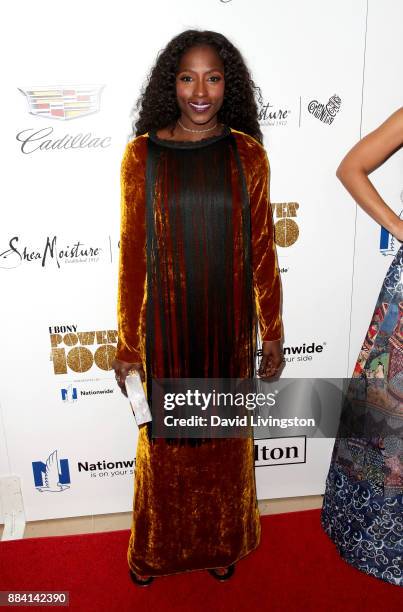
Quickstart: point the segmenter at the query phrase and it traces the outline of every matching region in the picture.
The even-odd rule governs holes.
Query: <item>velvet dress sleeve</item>
[[[281,298],[281,283],[274,238],[274,227],[269,192],[270,169],[268,159],[265,150],[259,146],[259,150],[254,168],[250,191],[252,252],[254,290],[256,307],[262,341],[278,340],[282,339]]]
[[[131,363],[139,363],[143,361],[144,349],[144,323],[146,295],[146,250],[145,217],[145,148],[138,139],[127,144],[121,164],[121,216],[118,291],[118,340],[116,358]]]

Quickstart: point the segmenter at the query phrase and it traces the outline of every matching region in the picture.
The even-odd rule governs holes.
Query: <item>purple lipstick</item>
[[[190,102],[189,103],[190,107],[196,112],[201,113],[203,113],[210,109],[212,105],[208,103],[198,104]]]

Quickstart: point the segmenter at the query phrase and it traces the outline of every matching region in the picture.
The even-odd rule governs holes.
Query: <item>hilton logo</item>
[[[259,439],[255,440],[254,450],[255,466],[258,467],[280,465],[302,463],[306,462],[306,436],[298,436],[296,437],[273,438]]]

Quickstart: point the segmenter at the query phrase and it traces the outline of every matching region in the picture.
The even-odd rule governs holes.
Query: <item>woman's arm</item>
[[[259,148],[258,158],[256,161],[250,196],[252,237],[252,260],[255,300],[262,342],[263,356],[258,375],[268,377],[274,375],[280,366],[283,358],[281,348],[282,331],[281,308],[281,283],[274,238],[274,227],[269,195],[269,186],[270,170],[267,156],[263,148]]]
[[[126,376],[131,367],[139,370],[144,381],[144,376],[142,360],[142,347],[144,331],[142,327],[146,296],[146,264],[145,211],[145,152],[140,145],[132,142],[127,145],[121,164],[121,217],[118,304],[118,341],[116,359],[113,365],[118,383],[123,391]]]
[[[347,154],[339,165],[336,174],[345,187],[360,206],[376,221],[401,241],[403,240],[403,222],[391,209],[382,198],[367,176],[379,166],[398,149],[403,145],[403,107],[390,116],[384,123],[357,143]]]

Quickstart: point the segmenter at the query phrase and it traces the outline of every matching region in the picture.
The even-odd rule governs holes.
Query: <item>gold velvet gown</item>
[[[146,372],[148,397],[153,412],[150,381],[154,378],[245,378],[253,376],[257,324],[263,341],[281,339],[280,280],[273,236],[272,214],[269,199],[269,166],[264,148],[249,135],[226,127],[220,135],[193,142],[160,140],[155,131],[137,137],[127,145],[121,167],[122,215],[120,251],[118,316],[119,336],[116,358],[130,362],[142,363]],[[213,439],[197,444],[184,440],[172,442],[161,438],[151,439],[147,427],[141,427],[137,446],[133,521],[128,556],[129,567],[138,574],[156,576],[185,571],[229,566],[257,547],[261,536],[254,475],[253,439]]]

